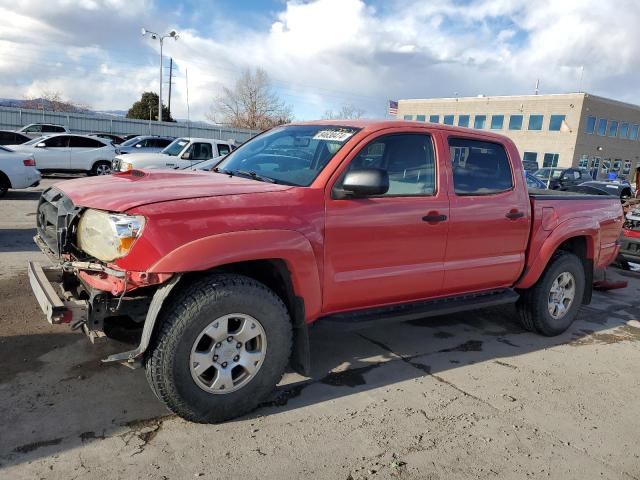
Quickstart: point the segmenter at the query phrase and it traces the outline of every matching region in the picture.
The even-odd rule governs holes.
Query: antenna
[[[189,96],[188,75],[188,70],[189,69],[185,68],[186,89],[187,114],[187,119],[188,137],[191,137],[190,128],[190,117]]]

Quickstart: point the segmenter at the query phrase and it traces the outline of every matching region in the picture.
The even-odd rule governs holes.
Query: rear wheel
[[[160,329],[147,355],[146,372],[153,391],[169,409],[187,420],[204,423],[212,423],[227,420],[249,412],[267,398],[281,378],[289,358],[292,340],[291,324],[287,310],[278,296],[261,283],[243,276],[216,274],[190,284],[175,296],[160,319]]]
[[[0,197],[1,197],[5,196],[9,189],[11,184],[9,180],[4,173],[0,172]]]
[[[583,296],[585,285],[585,272],[581,261],[576,255],[566,252],[557,252],[550,261],[544,273],[534,286],[522,294],[518,304],[518,309],[522,325],[528,330],[535,331],[546,336],[554,336],[563,333],[573,322],[578,312]]]
[[[91,171],[90,170],[90,175],[96,176],[101,175],[107,175],[111,174],[111,163],[107,161],[99,161],[94,164],[94,165]]]

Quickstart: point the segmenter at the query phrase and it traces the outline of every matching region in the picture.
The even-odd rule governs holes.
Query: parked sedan
[[[9,189],[21,189],[39,185],[41,178],[40,172],[36,168],[36,163],[32,156],[21,153],[15,152],[5,147],[0,147],[0,197],[4,196]]]
[[[117,154],[123,154],[143,152],[148,153],[154,153],[159,152],[165,148],[174,141],[175,137],[145,136],[138,136],[122,142],[117,148]]]
[[[547,184],[539,179],[528,173],[526,175],[526,179],[527,187],[530,189],[547,189]]]
[[[31,140],[31,138],[27,136],[17,132],[6,130],[0,130],[0,145],[12,145],[21,144]]]
[[[36,161],[40,170],[44,173],[49,172],[85,172],[90,175],[102,175],[109,174],[111,170],[111,162],[115,155],[115,148],[111,142],[105,139],[82,135],[62,134],[37,138],[21,145],[10,146],[13,150],[32,154]]]

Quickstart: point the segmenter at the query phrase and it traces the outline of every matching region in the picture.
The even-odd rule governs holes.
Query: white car
[[[66,133],[70,131],[65,126],[52,124],[42,123],[35,123],[24,126],[16,132],[26,135],[31,138],[37,138],[44,135],[49,135],[59,133]]]
[[[91,175],[103,175],[111,173],[111,163],[115,155],[115,146],[107,139],[82,135],[66,134],[40,137],[20,145],[8,147],[18,152],[27,152],[32,154],[39,168],[43,173],[50,172],[85,172]]]
[[[4,196],[9,189],[21,189],[39,185],[41,178],[41,174],[36,168],[36,163],[32,156],[21,153],[15,152],[5,147],[0,147],[0,197]]]
[[[124,172],[134,169],[182,169],[201,162],[226,155],[235,148],[232,142],[212,139],[183,137],[175,140],[159,153],[133,153],[122,156],[115,156],[112,170]]]

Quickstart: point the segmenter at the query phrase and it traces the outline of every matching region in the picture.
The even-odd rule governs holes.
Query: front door
[[[388,171],[390,187],[386,194],[372,197],[353,199],[328,199],[326,207],[325,256],[323,307],[325,313],[354,309],[362,305],[372,306],[417,300],[439,294],[443,279],[443,264],[448,228],[449,203],[446,192],[446,179],[438,167],[432,137],[426,133],[399,133],[380,136],[363,145],[355,154],[334,186],[339,188],[345,172],[368,168],[378,168]]]
[[[45,139],[36,145],[33,152],[37,168],[44,170],[68,170],[70,167],[69,135],[57,135]]]
[[[452,176],[450,192],[450,217],[449,234],[445,260],[444,294],[451,295],[511,286],[522,272],[529,232],[530,216],[529,199],[522,171],[513,167],[503,145],[470,138],[448,138]]]

